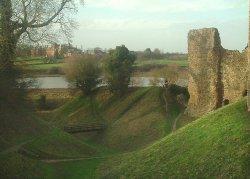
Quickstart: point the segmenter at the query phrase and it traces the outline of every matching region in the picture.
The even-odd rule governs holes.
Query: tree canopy
[[[136,57],[135,53],[131,52],[123,45],[124,46],[117,46],[115,50],[110,51],[110,53],[107,58],[106,63],[106,68],[105,66],[106,72],[106,76],[108,84],[109,89],[113,92],[121,95],[125,93],[128,87],[130,82],[130,78],[132,73],[134,61],[135,61]]]
[[[51,41],[61,37],[61,33],[69,40],[71,36],[71,29],[74,28],[74,21],[71,15],[76,12],[76,4],[75,0],[1,0],[0,2],[0,100],[4,105],[17,100],[18,96],[20,96],[18,88],[19,89],[23,88],[24,83],[20,83],[20,71],[16,70],[14,63],[17,46],[18,42],[23,41],[37,42],[46,41]]]

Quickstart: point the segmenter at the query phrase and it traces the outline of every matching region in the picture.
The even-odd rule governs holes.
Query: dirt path
[[[181,112],[175,119],[172,129],[172,132],[176,131],[177,127],[177,123],[178,121],[182,116],[184,112]]]
[[[99,159],[103,159],[107,157],[90,157],[88,158],[79,158],[65,159],[51,159],[41,160],[42,162],[49,163],[57,163],[66,162],[79,161],[88,160]]]
[[[81,161],[86,160],[101,159],[108,158],[106,157],[82,157],[80,158],[74,158],[68,159],[70,158],[60,159],[41,159],[40,161],[47,163],[57,163],[66,162]],[[17,151],[24,145],[28,143],[33,141],[34,139],[33,140],[29,140],[14,146],[7,149],[1,152],[0,151],[0,155],[6,155],[13,152]]]

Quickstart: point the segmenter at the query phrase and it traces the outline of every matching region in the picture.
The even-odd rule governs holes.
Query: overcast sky
[[[242,50],[247,45],[248,23],[248,0],[85,0],[85,5],[80,8],[77,16],[77,20],[79,24],[79,28],[75,32],[73,43],[78,46],[82,45],[84,49],[97,47],[106,48],[113,48],[118,45],[124,44],[131,50],[143,50],[149,47],[153,49],[158,48],[167,52],[187,52],[187,35],[189,30],[192,29],[207,27],[215,27],[219,29],[224,48]]]

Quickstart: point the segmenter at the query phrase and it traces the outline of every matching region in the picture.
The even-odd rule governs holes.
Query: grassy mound
[[[95,148],[90,145],[86,144],[72,136],[58,129],[53,129],[45,135],[34,140],[22,146],[22,149],[26,150],[32,155],[28,157],[32,157],[46,159],[74,158],[83,157],[89,157],[98,155],[98,154]]]
[[[165,107],[164,101],[162,101],[162,97],[163,91],[159,88],[144,88],[136,91],[127,96],[122,99],[114,99],[105,106],[105,117],[109,123],[108,128],[105,132],[104,137],[104,141],[109,147],[117,149],[124,151],[132,150],[143,147],[163,137],[171,131],[171,124],[170,117],[168,120],[164,105]]]
[[[0,155],[0,172],[1,178],[65,178],[69,179],[82,178],[95,178],[96,173],[95,172],[98,166],[104,160],[100,158],[95,158],[86,160],[78,161],[63,162],[55,163],[47,163],[37,160],[25,157],[15,152],[7,155]]]
[[[228,106],[207,115],[193,122],[185,127],[155,143],[155,144],[145,149],[131,153],[118,156],[111,159],[104,163],[99,171],[100,176],[104,178],[188,178],[207,178],[211,177],[220,178],[227,178],[231,177],[238,178],[247,178],[248,170],[250,166],[248,161],[249,157],[248,153],[249,145],[249,134],[247,131],[250,117],[246,112],[246,104],[245,100]]]
[[[39,119],[32,113],[26,110],[20,108],[18,111],[9,110],[11,111],[4,113],[6,114],[0,114],[0,152],[2,152],[8,149],[17,145],[20,145],[41,136],[46,134],[51,128],[51,127],[46,124],[47,123]]]
[[[29,178],[27,177],[34,178],[38,178],[47,174],[42,174],[43,171],[49,171],[49,167],[48,169],[45,163],[44,165],[43,162],[42,162],[28,158],[25,157],[17,152],[13,152],[4,155],[0,155],[0,173],[2,178]]]
[[[1,127],[0,144],[0,174],[1,178],[62,178],[64,173],[59,170],[63,168],[66,171],[65,176],[71,177],[70,173],[67,169],[67,165],[48,164],[41,161],[41,159],[50,159],[85,158],[98,157],[102,154],[99,148],[90,145],[81,141],[57,128],[54,127],[46,122],[41,120],[31,113],[24,110],[3,115],[1,114],[1,121],[0,129]],[[91,171],[95,169],[94,167],[97,165],[100,160],[94,158],[93,160],[77,162],[83,167],[83,171],[78,171],[79,168],[71,171],[75,171],[78,177],[77,173],[84,174],[92,174],[87,169],[88,165],[93,167]],[[71,170],[74,162],[71,162]]]
[[[152,87],[148,88],[137,88],[131,89],[124,97],[118,97],[110,94],[105,90],[100,90],[94,98],[82,97],[78,97],[71,101],[54,112],[54,119],[52,123],[59,127],[69,124],[75,124],[99,122],[106,123],[108,127],[103,133],[95,135],[95,139],[109,147],[118,151],[125,151],[132,150],[143,147],[163,137],[167,134],[171,132],[174,118],[178,115],[179,111],[177,110],[171,110],[172,112],[167,115],[165,109],[165,104],[162,99],[163,89],[156,87]],[[170,105],[170,108],[176,109],[176,105]]]
[[[14,112],[7,114],[2,118],[0,127],[1,131],[0,139],[1,145],[0,149],[0,154],[10,153],[17,150],[21,148],[25,149],[34,154],[41,155],[41,158],[46,157],[47,154],[51,158],[55,157],[56,158],[65,158],[69,157],[70,158],[82,156],[82,157],[86,156],[95,155],[95,150],[91,146],[80,141],[76,139],[72,136],[66,133],[61,130],[56,128],[44,121],[39,118],[34,114],[26,110],[19,110],[18,112]]]
[[[93,98],[86,97],[82,96],[79,96],[67,103],[55,111],[54,111],[52,123],[58,127],[62,127],[69,124],[75,124],[75,125],[83,123],[94,122],[103,122],[101,114],[101,109],[100,109],[98,101],[97,101]]]

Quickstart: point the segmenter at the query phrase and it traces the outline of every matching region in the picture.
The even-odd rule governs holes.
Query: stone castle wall
[[[237,51],[232,51],[226,50],[222,60],[222,66],[223,82],[222,80],[224,87],[224,99],[228,99],[230,103],[231,102],[235,102],[236,101],[247,93],[247,53],[245,52],[241,53]]]
[[[215,28],[204,28],[206,29],[192,30],[190,31],[188,37],[188,47],[189,69],[189,87],[190,98],[187,110],[187,113],[191,116],[199,116],[218,108],[222,106],[224,100],[229,100],[229,102],[233,102],[241,98],[245,92],[247,88],[247,53],[241,53],[237,51],[230,51],[225,49],[221,46],[221,42],[218,30]]]

